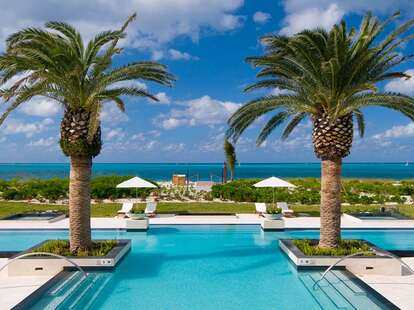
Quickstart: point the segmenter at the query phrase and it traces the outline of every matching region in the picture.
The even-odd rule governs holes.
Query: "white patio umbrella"
[[[136,176],[117,185],[116,188],[136,188],[136,196],[137,198],[137,194],[138,188],[157,188],[157,186],[141,178]]]
[[[275,193],[274,189],[277,188],[293,188],[297,187],[295,185],[288,182],[279,178],[272,176],[272,177],[265,179],[259,182],[254,184],[255,187],[260,188],[265,187],[269,187],[273,188],[273,203],[274,205],[275,201],[274,195]]]

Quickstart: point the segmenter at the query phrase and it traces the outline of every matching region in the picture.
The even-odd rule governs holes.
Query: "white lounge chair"
[[[129,213],[132,209],[133,207],[133,203],[131,202],[125,202],[122,204],[122,208],[117,212],[119,214],[117,215],[122,215],[126,216],[128,212]]]
[[[157,202],[147,202],[146,206],[145,211],[144,211],[147,216],[152,217],[150,216],[155,216],[155,214],[157,206]]]
[[[266,204],[264,203],[255,203],[256,212],[260,214],[266,213],[267,207],[266,209]]]
[[[282,210],[282,214],[285,215],[293,215],[294,211],[290,209],[289,208],[287,203],[285,202],[277,202],[277,207],[281,209]]]

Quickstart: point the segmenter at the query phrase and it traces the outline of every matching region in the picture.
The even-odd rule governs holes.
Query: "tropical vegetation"
[[[413,38],[410,32],[413,28],[414,20],[409,20],[387,33],[399,13],[382,22],[370,14],[364,17],[358,30],[353,27],[349,28],[344,21],[334,26],[328,31],[320,29],[302,31],[292,36],[272,35],[264,36],[260,41],[267,47],[263,56],[249,57],[247,61],[261,70],[256,75],[260,80],[247,87],[246,91],[265,89],[273,90],[272,94],[251,101],[240,108],[229,118],[227,136],[234,144],[243,132],[263,115],[272,114],[258,136],[256,144],[261,145],[275,129],[287,121],[281,137],[285,140],[298,125],[308,118],[313,125],[312,137],[315,155],[321,160],[321,223],[319,247],[324,248],[334,248],[339,246],[341,238],[340,229],[341,177],[342,159],[350,154],[353,138],[355,121],[360,135],[364,136],[365,124],[363,109],[372,106],[378,106],[400,112],[414,121],[414,99],[403,94],[381,91],[378,87],[378,83],[388,80],[411,77],[407,74],[398,70],[398,66],[411,59],[412,55],[404,56],[401,47]]]
[[[234,180],[235,166],[235,165],[237,161],[236,155],[235,148],[228,140],[229,139],[225,139],[224,142],[224,151],[226,159],[227,166],[229,167],[230,173],[230,180],[232,181]]]
[[[134,13],[119,30],[104,31],[85,43],[80,33],[70,25],[62,22],[47,22],[45,28],[27,28],[10,35],[6,41],[6,51],[0,55],[0,83],[2,87],[0,94],[8,106],[0,119],[0,125],[12,111],[36,97],[44,97],[62,107],[64,111],[60,131],[60,145],[64,154],[70,158],[69,204],[70,212],[70,244],[71,252],[86,251],[92,247],[90,223],[90,203],[91,193],[90,184],[92,159],[100,153],[102,146],[100,116],[104,105],[115,104],[121,111],[125,111],[124,96],[145,97],[156,100],[158,99],[139,85],[136,81],[145,80],[171,87],[174,79],[165,66],[155,62],[145,61],[135,61],[120,67],[113,67],[113,58],[122,52],[118,42],[126,37],[126,27],[136,18]]]
[[[317,242],[313,242],[312,240],[299,239],[293,241],[294,245],[306,256],[344,256],[358,253],[363,252],[365,256],[370,256],[375,255],[371,249],[368,244],[363,241],[359,240],[341,240],[338,247],[334,248],[323,248],[319,247]]]
[[[38,247],[32,250],[35,252],[42,252],[51,253],[63,256],[70,256],[74,255],[79,257],[92,256],[105,256],[118,244],[118,240],[107,240],[93,241],[92,245],[89,249],[85,250],[78,251],[75,253],[71,252],[69,241],[67,240],[48,240]]]

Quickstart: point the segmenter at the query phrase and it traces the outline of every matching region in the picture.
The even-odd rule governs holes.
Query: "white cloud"
[[[181,109],[172,109],[168,115],[161,115],[154,121],[158,124],[161,120],[161,126],[165,129],[173,129],[185,125],[189,126],[200,125],[207,125],[212,126],[224,123],[242,104],[228,101],[222,101],[214,99],[209,96],[204,96],[199,98],[182,102],[179,103],[185,107]]]
[[[105,136],[107,140],[120,140],[124,138],[126,134],[122,128],[116,128],[112,129],[108,129],[108,130],[105,135]]]
[[[396,138],[413,137],[414,135],[414,122],[412,122],[406,125],[394,126],[391,128],[381,133],[374,135],[373,138],[379,140],[387,138]]]
[[[170,104],[171,102],[171,98],[164,92],[160,92],[154,95],[158,100],[159,101],[155,101],[151,99],[148,99],[149,102],[153,104]]]
[[[151,55],[151,59],[154,61],[158,61],[162,59],[163,57],[164,59],[164,52],[159,50],[155,50],[153,51],[152,51]]]
[[[57,145],[57,141],[54,137],[50,137],[48,138],[40,138],[40,139],[35,141],[31,141],[28,145],[30,146],[37,147],[49,147],[53,145]]]
[[[343,17],[345,12],[334,3],[332,3],[326,8],[311,8],[303,9],[297,12],[290,14],[286,16],[283,22],[285,26],[279,32],[284,35],[292,35],[304,29],[312,29],[318,27],[329,29]]]
[[[78,27],[88,37],[101,31],[109,29],[118,29],[125,19],[133,12],[137,12],[138,18],[128,29],[129,35],[125,44],[131,47],[151,47],[158,46],[171,41],[180,36],[190,37],[193,41],[197,41],[204,29],[209,29],[221,32],[235,29],[240,26],[243,20],[241,16],[235,15],[235,11],[243,5],[243,0],[208,0],[124,0],[121,5],[118,1],[106,0],[90,0],[86,1],[80,0],[64,1],[44,0],[35,4],[31,1],[1,1],[2,7],[0,14],[0,38],[3,43],[6,36],[19,29],[30,26],[39,26],[50,20],[64,20]]]
[[[116,123],[125,122],[129,120],[129,118],[127,114],[123,112],[113,103],[107,103],[109,104],[105,104],[101,112],[101,121],[103,122],[107,122],[112,124]]]
[[[38,98],[40,99],[34,99],[28,102],[24,103],[21,107],[21,111],[28,115],[41,116],[45,117],[47,116],[51,116],[55,115],[61,111],[61,107],[59,103],[56,101],[49,100],[45,99],[42,99]]]
[[[402,93],[410,96],[414,96],[414,69],[410,69],[404,72],[412,77],[408,79],[404,78],[396,79],[389,82],[385,85],[385,89],[386,91]]]
[[[341,20],[343,16],[351,12],[362,14],[368,11],[376,13],[389,15],[398,9],[405,14],[413,16],[414,5],[414,1],[398,0],[391,1],[387,0],[364,1],[358,0],[337,1],[329,0],[284,0],[283,5],[286,15],[283,21],[283,27],[280,32],[286,35],[290,35],[307,28],[321,27],[328,28]]]
[[[195,57],[186,52],[182,52],[178,50],[174,49],[169,49],[168,53],[169,53],[171,59],[176,60],[188,60],[195,59]]]
[[[184,52],[174,49],[170,49],[166,51],[160,50],[156,50],[152,51],[151,56],[152,60],[157,61],[158,61],[164,58],[172,60],[198,60],[198,57],[192,55],[186,52]]]
[[[258,11],[254,13],[253,17],[253,21],[258,24],[264,24],[270,20],[271,16],[269,13],[261,12],[262,11]]]
[[[177,144],[171,143],[173,144],[168,144],[163,146],[162,149],[163,151],[170,152],[179,152],[184,150],[185,148],[185,144],[183,143],[175,143]]]
[[[6,120],[1,130],[2,135],[8,136],[6,135],[22,134],[29,138],[35,135],[48,129],[54,122],[51,118],[47,118],[40,122],[32,122],[32,123],[21,120],[11,118]]]

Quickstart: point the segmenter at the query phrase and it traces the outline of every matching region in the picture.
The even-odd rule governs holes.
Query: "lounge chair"
[[[277,202],[277,207],[281,209],[282,210],[282,214],[285,215],[293,215],[294,213],[294,211],[290,209],[289,208],[287,203],[285,202]]]
[[[145,213],[148,217],[152,217],[156,215],[155,214],[157,206],[157,202],[147,202],[146,207],[144,213],[145,211]]]
[[[256,212],[260,214],[266,213],[266,204],[264,203],[255,203]]]
[[[125,202],[122,205],[122,207],[118,212],[117,211],[118,215],[123,215],[124,217],[131,211],[133,207],[133,203],[131,202]]]

